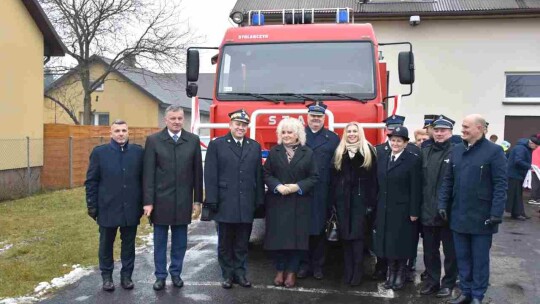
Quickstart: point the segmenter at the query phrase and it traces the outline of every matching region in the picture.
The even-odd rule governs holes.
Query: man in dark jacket
[[[450,301],[451,304],[469,303],[480,304],[489,284],[489,257],[493,234],[498,231],[498,224],[501,223],[506,199],[507,182],[506,165],[506,158],[501,148],[485,138],[486,121],[480,115],[474,114],[466,117],[462,123],[463,144],[454,146],[439,194],[439,213],[442,219],[450,219],[450,228],[453,233],[458,268],[461,293],[458,297]]]
[[[523,184],[528,171],[531,169],[532,159],[532,153],[540,144],[540,138],[533,134],[529,139],[525,138],[519,140],[509,154],[507,171],[508,177],[508,198],[505,211],[511,213],[511,217],[518,220],[525,220],[531,218],[525,214],[523,202],[522,189]]]
[[[324,230],[330,207],[329,194],[331,163],[332,158],[339,143],[339,137],[333,132],[324,128],[325,112],[327,105],[320,102],[317,102],[307,105],[308,109],[306,133],[306,145],[312,149],[314,154],[314,158],[319,171],[319,179],[313,191],[311,211],[311,220],[309,250],[303,259],[297,277],[304,278],[312,274],[315,279],[323,279],[323,272],[322,270],[325,259],[326,243],[326,238]]]
[[[420,292],[421,295],[429,295],[437,292],[437,297],[446,297],[450,295],[456,283],[457,275],[457,265],[453,240],[452,233],[446,222],[441,219],[438,213],[438,190],[442,182],[445,171],[448,165],[453,144],[451,142],[452,132],[455,122],[451,119],[441,114],[433,123],[433,144],[427,147],[422,149],[423,177],[423,200],[421,208],[421,219],[423,235],[424,263],[426,267],[426,274],[425,283]],[[441,282],[441,259],[439,249],[442,241],[443,246],[445,275]]]
[[[234,281],[244,287],[251,287],[251,283],[246,278],[246,266],[249,240],[256,208],[264,204],[264,185],[262,174],[261,147],[256,141],[245,137],[250,120],[248,115],[243,109],[230,113],[230,133],[211,141],[206,154],[204,175],[206,192],[205,205],[215,214],[214,219],[218,224],[218,259],[222,272],[223,277],[222,288],[231,289]]]
[[[187,246],[187,225],[191,223],[192,208],[199,210],[203,195],[203,177],[201,149],[199,137],[182,129],[184,120],[183,108],[173,105],[166,108],[165,119],[166,128],[148,137],[145,144],[143,183],[144,195],[144,214],[150,217],[154,225],[154,257],[156,281],[153,286],[154,290],[162,290],[165,286],[165,280],[167,276],[167,260],[166,255],[169,226],[171,231],[171,260],[169,266],[169,271],[174,286],[179,288],[183,286],[183,282],[181,278],[182,266]]]
[[[86,190],[86,200],[89,216],[96,220],[99,226],[100,237],[99,242],[99,265],[103,281],[103,290],[112,292],[115,288],[112,278],[112,273],[114,268],[113,245],[119,228],[121,235],[121,286],[125,289],[132,289],[134,285],[131,278],[134,267],[135,255],[135,240],[137,228],[142,212],[142,172],[143,150],[141,146],[128,143],[128,126],[124,121],[116,120],[111,126],[111,140],[109,144],[97,146],[91,153],[85,186]]]

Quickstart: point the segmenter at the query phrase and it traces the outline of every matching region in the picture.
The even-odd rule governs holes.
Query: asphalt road
[[[217,303],[356,303],[360,302],[368,304],[387,303],[442,303],[446,301],[430,296],[419,296],[420,287],[419,274],[423,270],[422,249],[420,245],[417,267],[416,283],[409,283],[403,290],[396,292],[384,290],[379,282],[371,281],[367,277],[361,286],[353,288],[341,284],[342,267],[340,249],[338,245],[331,246],[324,279],[320,281],[311,278],[298,281],[298,287],[293,289],[277,288],[272,285],[274,270],[271,262],[261,247],[263,223],[256,223],[253,234],[248,266],[248,277],[255,286],[249,289],[235,285],[233,289],[225,290],[220,287],[221,278],[219,266],[217,262],[217,239],[213,222],[196,222],[189,227],[188,246],[182,277],[186,285],[180,289],[173,287],[169,279],[165,290],[157,292],[151,288],[154,281],[152,248],[146,248],[137,255],[134,277],[135,289],[127,291],[119,287],[119,264],[116,265],[114,277],[117,287],[116,291],[109,293],[101,290],[101,278],[97,270],[76,283],[58,291],[41,303]],[[506,218],[499,233],[495,235],[492,251],[490,287],[484,303],[540,303],[540,267],[538,261],[540,254],[539,219],[536,207],[527,206],[527,212],[534,217],[526,222],[517,221]],[[370,258],[366,261],[367,274],[372,271],[374,260]]]

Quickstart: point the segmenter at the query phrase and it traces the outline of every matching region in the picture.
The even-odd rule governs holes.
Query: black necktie
[[[394,166],[395,162],[395,156],[393,155],[392,154],[391,159],[388,163],[387,168],[389,169]]]
[[[239,141],[236,142],[238,148],[241,148],[242,146],[241,142]]]

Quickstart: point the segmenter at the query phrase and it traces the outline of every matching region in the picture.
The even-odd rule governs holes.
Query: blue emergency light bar
[[[252,10],[248,12],[248,25],[260,26],[265,24],[265,15],[272,15],[281,14],[283,24],[302,24],[315,23],[315,17],[330,17],[335,13],[335,23],[354,23],[354,14],[352,9],[347,7],[348,8],[331,8],[293,9],[271,10]],[[235,12],[231,15],[234,22],[238,24],[242,23],[243,18],[240,17],[241,12]]]
[[[264,22],[265,18],[264,14],[260,13],[256,13],[252,15],[252,23],[253,25],[257,25],[259,26],[264,25]]]

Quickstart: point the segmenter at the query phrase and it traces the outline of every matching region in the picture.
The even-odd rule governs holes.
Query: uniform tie
[[[175,142],[177,142],[179,137],[178,136],[177,134],[174,134],[172,137]]]
[[[242,145],[240,141],[237,141],[236,144],[238,148],[242,148]]]

